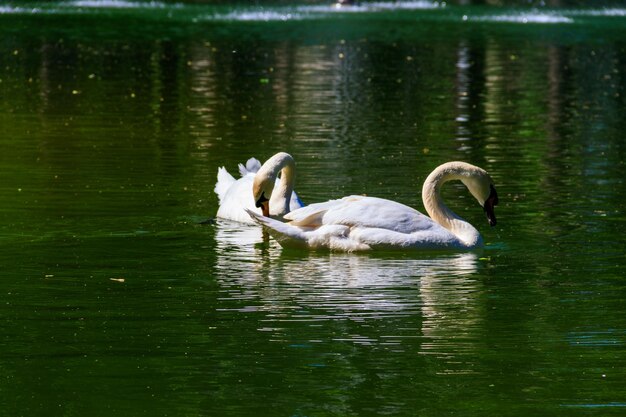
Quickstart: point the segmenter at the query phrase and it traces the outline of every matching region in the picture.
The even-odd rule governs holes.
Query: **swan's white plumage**
[[[233,184],[237,181],[224,167],[218,168],[217,181],[215,186],[214,191],[218,197],[219,205],[223,202],[228,191]]]
[[[314,204],[291,212],[284,217],[289,223],[266,218],[255,213],[249,214],[269,229],[269,233],[283,246],[317,249],[324,248],[346,251],[354,251],[376,249],[410,248],[416,244],[423,248],[435,248],[440,247],[459,248],[458,239],[450,232],[413,208],[393,201],[374,197],[358,196],[350,196],[340,199]]]
[[[218,168],[217,181],[214,190],[218,197],[219,203],[219,207],[216,217],[248,224],[254,224],[254,222],[245,210],[250,210],[261,215],[261,209],[256,207],[252,192],[254,179],[257,173],[262,167],[261,163],[255,158],[250,158],[245,165],[241,164],[238,166],[241,177],[236,179],[223,167]],[[289,207],[293,209],[304,206],[294,191],[290,196]],[[281,204],[277,203],[269,207],[274,207],[280,211]],[[276,213],[273,209],[270,214],[279,216],[285,213]],[[277,185],[280,182],[279,178],[274,179]]]
[[[245,167],[242,163],[238,164],[239,171],[241,176],[243,177],[250,173],[254,174],[260,170],[262,165],[261,164],[259,160],[255,158],[251,158],[247,161]]]
[[[440,166],[429,176],[424,185],[424,204],[431,217],[426,216],[414,209],[403,204],[380,198],[361,196],[350,196],[335,200],[314,204],[292,211],[283,217],[288,223],[264,217],[257,213],[249,212],[250,216],[257,222],[265,226],[273,237],[283,246],[315,249],[326,248],[334,250],[351,251],[378,249],[471,249],[482,245],[482,238],[475,228],[450,211],[440,200],[439,191],[441,184],[452,179],[461,179],[474,195],[483,199],[484,189],[490,190],[491,180],[485,171],[472,165],[460,162],[451,162]]]

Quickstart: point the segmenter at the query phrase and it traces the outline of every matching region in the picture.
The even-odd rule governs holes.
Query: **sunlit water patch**
[[[203,17],[204,20],[223,21],[258,21],[263,22],[309,20],[329,19],[346,14],[372,14],[389,11],[400,10],[427,10],[442,7],[439,3],[435,3],[424,1],[418,1],[414,2],[406,2],[390,3],[380,2],[364,3],[357,5],[346,6],[330,5],[308,5],[300,6],[267,8],[263,7],[245,8],[224,14],[218,13],[207,15]]]
[[[608,8],[604,9],[579,10],[570,10],[567,14],[574,16],[589,16],[612,17],[626,17],[626,9],[620,8]]]
[[[527,13],[480,16],[471,16],[463,15],[463,21],[490,22],[501,23],[524,24],[530,23],[537,24],[567,24],[574,23],[574,19],[554,13],[545,13],[536,12],[532,13]]]
[[[303,20],[312,17],[308,14],[304,13],[282,11],[248,10],[250,11],[236,11],[222,15],[220,14],[205,16],[203,20],[228,21],[234,21],[267,22],[290,21]]]
[[[160,2],[136,2],[120,0],[79,0],[62,3],[63,6],[72,7],[82,7],[105,8],[154,8],[175,7],[179,7],[179,5],[173,4],[168,4]]]
[[[610,403],[596,403],[574,404],[563,404],[562,407],[572,408],[593,409],[617,408],[626,408],[626,403],[618,402],[612,402]]]
[[[11,5],[1,6],[0,4],[0,15],[5,14],[9,15],[18,14],[36,14],[41,12],[41,9],[36,7],[29,8],[23,7],[9,6]]]
[[[607,330],[603,331],[572,332],[568,337],[568,341],[572,346],[585,347],[623,346],[626,334],[626,331],[622,330]]]
[[[298,8],[304,11],[327,11],[331,10],[356,13],[396,10],[423,10],[441,8],[446,8],[445,3],[422,1],[405,1],[401,2],[366,2],[355,5],[339,5],[339,4],[328,6],[303,6]]]
[[[364,2],[357,5],[338,6],[331,3],[314,5],[304,4],[269,6],[242,6],[226,7],[219,5],[172,3],[157,1],[144,2],[123,0],[76,0],[56,3],[29,2],[0,6],[0,14],[9,15],[25,15],[29,14],[50,15],[103,15],[110,17],[119,13],[136,15],[141,18],[166,19],[171,22],[284,22],[308,20],[329,20],[344,19],[350,16],[358,16],[362,19],[374,18],[382,16],[391,19],[458,24],[479,23],[508,24],[512,25],[525,24],[559,25],[585,22],[589,20],[604,17],[622,18],[626,16],[626,9],[620,8],[561,9],[553,8],[499,8],[476,6],[469,7],[448,5],[444,2],[416,1],[386,2]]]
[[[54,15],[91,14],[98,14],[102,11],[114,10],[124,10],[128,11],[137,10],[144,12],[152,10],[160,10],[167,9],[171,10],[184,8],[182,4],[171,4],[153,1],[149,2],[137,2],[121,0],[106,0],[102,1],[92,0],[78,0],[56,3],[40,3],[36,2],[32,3],[25,2],[17,6],[10,5],[0,6],[0,14],[11,14],[15,15],[26,14]]]

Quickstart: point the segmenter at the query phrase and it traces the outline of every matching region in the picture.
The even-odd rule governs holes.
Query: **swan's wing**
[[[315,219],[321,218],[326,211],[335,206],[342,203],[343,198],[338,200],[331,200],[324,202],[311,204],[292,211],[284,216],[284,219],[293,222],[291,223],[309,227],[318,226],[319,224],[314,224],[307,221],[308,218]]]
[[[220,203],[217,214],[217,217],[245,223],[253,223],[250,218],[243,209],[258,210],[255,206],[252,190],[252,185],[255,174],[249,173],[233,182],[226,192]]]
[[[436,222],[411,207],[389,200],[363,196],[349,196],[341,199],[313,204],[294,211],[285,216],[285,220],[291,220],[292,224],[304,227],[315,227],[332,224],[353,227],[360,227],[390,230],[401,233],[413,233],[417,231],[428,230],[440,227]]]
[[[256,173],[261,168],[261,164],[259,160],[255,158],[251,158],[247,161],[245,167],[242,163],[238,164],[238,166],[241,177],[243,177],[250,173]]]
[[[219,167],[217,175],[217,181],[215,186],[214,191],[217,195],[220,203],[221,204],[225,197],[229,189],[237,180],[223,167]]]
[[[431,219],[410,207],[394,201],[379,198],[362,196],[350,196],[341,200],[341,204],[337,204],[327,211],[323,219],[323,224],[341,224],[353,227],[378,228],[403,233],[412,233],[423,230],[428,230],[436,226],[440,226]]]

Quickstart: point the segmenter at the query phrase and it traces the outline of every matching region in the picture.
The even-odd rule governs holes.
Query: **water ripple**
[[[480,22],[490,22],[524,24],[530,23],[539,24],[556,24],[563,23],[565,24],[574,23],[574,19],[562,15],[551,13],[542,13],[536,12],[534,13],[525,13],[506,15],[499,15],[477,16],[468,18],[467,16],[463,16],[463,20],[468,20]]]
[[[145,2],[118,0],[77,0],[75,1],[70,1],[61,3],[62,6],[69,7],[107,8],[122,8],[126,9],[139,8],[145,9],[162,8],[170,7],[175,8],[183,6],[179,4],[169,4],[155,1]]]
[[[427,22],[468,23],[491,23],[559,25],[577,23],[604,17],[622,18],[626,17],[626,9],[617,7],[611,8],[572,9],[546,8],[506,8],[449,6],[444,2],[433,2],[424,0],[392,2],[364,2],[358,5],[338,7],[331,5],[255,6],[242,6],[228,7],[155,1],[146,2],[123,0],[75,0],[56,3],[22,3],[17,6],[11,5],[0,6],[0,15],[92,14],[113,13],[116,9],[126,13],[140,13],[145,16],[153,11],[154,17],[166,19],[170,21],[199,22],[285,22],[307,20],[345,19],[347,15],[376,16],[384,14],[393,19],[415,19]]]

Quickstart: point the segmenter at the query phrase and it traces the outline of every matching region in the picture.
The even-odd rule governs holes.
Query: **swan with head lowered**
[[[315,204],[295,210],[284,216],[285,222],[269,218],[249,210],[246,211],[255,221],[264,226],[283,247],[290,247],[344,251],[433,249],[466,250],[482,247],[483,241],[478,230],[447,207],[442,200],[440,190],[443,184],[452,180],[460,180],[483,208],[492,227],[496,224],[494,206],[498,204],[498,196],[492,180],[486,171],[469,163],[455,161],[441,164],[425,180],[422,191],[423,204],[430,218],[407,206],[390,200],[357,195]]]
[[[253,219],[245,212],[248,210],[264,216],[281,218],[292,210],[304,206],[293,190],[295,179],[295,162],[292,156],[284,152],[279,152],[267,160],[262,166],[256,158],[250,158],[245,165],[239,164],[241,178],[236,179],[223,167],[218,168],[217,182],[214,190],[219,200],[219,207],[216,217],[243,223],[254,224]],[[254,199],[253,195],[258,195]]]

